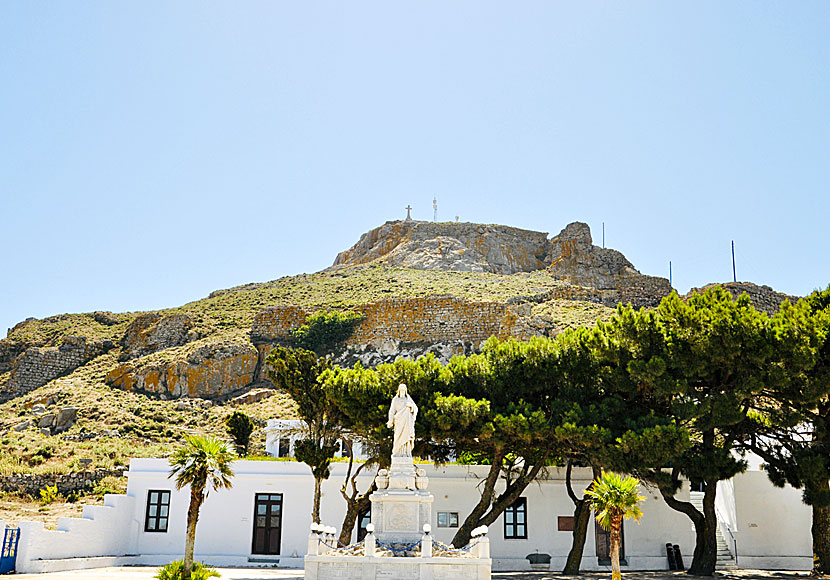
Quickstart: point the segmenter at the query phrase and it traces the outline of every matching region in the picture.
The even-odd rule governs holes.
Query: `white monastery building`
[[[183,556],[189,490],[176,491],[165,459],[133,459],[129,465],[127,495],[106,495],[104,506],[85,506],[82,518],[62,518],[56,531],[45,530],[42,523],[21,522],[17,564],[18,573],[136,564],[161,565]],[[314,481],[307,465],[288,460],[256,461],[235,461],[232,489],[211,491],[200,512],[195,550],[197,560],[216,566],[273,566],[302,568],[309,544]],[[812,563],[809,508],[802,503],[799,490],[774,488],[755,460],[748,471],[718,486],[719,526],[728,561],[740,568],[810,570]],[[538,552],[552,555],[551,570],[562,570],[572,542],[570,529],[573,506],[566,492],[563,469],[551,468],[546,479],[532,483],[517,502],[488,529],[493,570],[530,570],[527,554]],[[691,521],[686,516],[669,508],[655,491],[644,488],[641,523],[625,522],[623,558],[629,570],[668,570],[665,543],[679,544],[687,567],[695,545]],[[486,466],[419,464],[427,475],[432,496],[431,524],[434,540],[448,544],[478,498],[477,484],[486,476]],[[346,506],[340,492],[348,464],[334,463],[330,477],[323,485],[321,519],[325,525],[340,527]],[[584,570],[608,570],[606,535],[591,522],[582,563]],[[590,471],[574,470],[574,487],[578,494],[589,484]],[[369,487],[374,469],[360,480],[362,490]],[[686,500],[695,494],[685,485],[677,497]],[[364,532],[370,515],[365,513],[359,522]]]

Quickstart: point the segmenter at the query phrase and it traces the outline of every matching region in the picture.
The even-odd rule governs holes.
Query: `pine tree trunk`
[[[826,505],[812,505],[812,535],[814,560],[812,573],[815,575],[825,575],[830,574],[830,506]],[[826,480],[814,487],[823,487],[822,491],[825,493],[830,493],[830,486]]]
[[[610,534],[610,552],[612,571],[612,580],[621,580],[620,553],[622,520],[618,517],[612,518]]]
[[[675,510],[685,514],[691,519],[694,526],[696,539],[692,563],[688,570],[688,574],[695,575],[709,576],[713,575],[717,556],[716,533],[716,519],[714,515],[714,501],[715,497],[714,488],[717,482],[706,482],[706,490],[713,489],[708,499],[704,494],[704,512],[708,511],[706,506],[710,505],[713,517],[707,521],[705,514],[698,511],[691,503],[678,500],[666,489],[660,486],[659,490],[668,506]],[[676,480],[679,470],[675,468],[671,479]],[[711,535],[707,530],[711,530]],[[711,537],[711,541],[706,539]]]
[[[320,508],[321,494],[322,478],[315,478],[314,496],[313,501],[312,521],[320,524]]]
[[[187,515],[186,534],[186,540],[184,558],[184,567],[182,576],[182,580],[190,580],[193,567],[196,529],[200,508],[204,498],[203,494],[201,489],[191,488],[191,494],[189,507]]]
[[[569,552],[565,566],[562,573],[565,575],[578,575],[580,572],[581,561],[583,557],[585,543],[590,520],[591,509],[590,504],[585,498],[579,500],[574,510],[574,528],[572,534],[572,546]]]
[[[352,536],[359,514],[372,505],[369,497],[371,489],[366,494],[356,499],[349,499],[347,502],[347,510],[341,528],[339,540],[341,544],[346,545],[351,543]]]
[[[591,509],[591,505],[587,498],[584,494],[583,497],[574,501],[575,506],[574,513],[574,528],[572,534],[572,545],[568,555],[566,563],[562,573],[566,575],[578,575],[580,572],[581,561],[584,553],[584,547],[587,536],[590,519]],[[570,461],[566,473],[566,485],[572,500],[574,500],[575,496],[571,487],[571,465]],[[599,477],[600,472],[597,468],[593,468],[593,479],[595,480]],[[587,489],[593,485],[593,480],[592,482]]]
[[[478,503],[464,521],[452,540],[451,545],[457,548],[466,546],[470,540],[472,530],[478,527],[480,518],[487,510],[491,505],[495,487],[501,468],[503,457],[501,454],[496,454],[490,467],[484,487],[481,492],[481,496]]]
[[[703,502],[703,518],[694,522],[696,535],[696,544],[692,562],[688,570],[688,574],[700,576],[710,576],[714,575],[717,559],[717,518],[715,510],[715,503],[717,480],[705,481],[705,488]]]

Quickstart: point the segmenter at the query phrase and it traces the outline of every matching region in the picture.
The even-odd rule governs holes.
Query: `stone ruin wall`
[[[306,318],[309,313],[297,306],[280,306],[266,307],[255,315],[251,331],[251,340],[256,344],[285,339],[291,331],[304,324]]]
[[[745,292],[756,309],[769,315],[775,314],[786,299],[795,304],[800,298],[775,291],[770,287],[765,285],[759,285],[749,282],[729,282],[731,283],[709,284],[701,288],[692,288],[687,295],[698,292],[702,292],[709,288],[719,285],[729,292],[735,299]]]
[[[432,296],[413,298],[396,298],[365,304],[354,308],[366,316],[356,327],[346,343],[350,347],[371,344],[378,345],[387,341],[410,343],[445,343],[462,341],[478,344],[493,335],[505,338],[512,335],[516,319],[524,310],[504,303],[468,301],[451,296]],[[256,315],[250,336],[256,344],[282,341],[288,338],[290,331],[302,325],[309,313],[295,306],[278,306],[267,308]]]
[[[24,352],[26,351],[29,345],[24,342],[7,339],[2,339],[0,342],[0,373],[3,373],[11,371],[15,359]]]
[[[379,344],[385,341],[394,340],[409,343],[444,343],[462,341],[478,344],[493,335],[505,338],[511,336],[516,317],[515,309],[503,303],[489,302],[472,302],[449,296],[431,296],[433,297],[391,299],[363,305],[356,309],[366,316],[347,341],[348,346]]]
[[[158,313],[151,312],[136,317],[128,326],[121,340],[122,352],[118,360],[124,361],[176,346],[180,346],[199,338],[198,334],[192,330],[193,322],[189,316],[182,314],[164,316]]]
[[[65,474],[16,474],[0,476],[0,491],[12,493],[22,493],[38,498],[40,490],[56,485],[58,493],[65,497],[75,492],[92,490],[97,482],[108,476],[123,477],[126,467],[110,469],[99,469],[92,471],[84,471]]]
[[[54,379],[69,373],[96,357],[111,349],[114,344],[110,341],[99,341],[89,342],[86,337],[79,337],[69,336],[64,338],[62,344],[57,347],[31,347],[15,359],[8,382],[4,385],[4,392],[0,392],[0,399],[19,396],[36,389]]]

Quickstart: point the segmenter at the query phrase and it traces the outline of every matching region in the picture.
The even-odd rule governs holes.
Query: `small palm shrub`
[[[180,580],[183,578],[184,566],[183,560],[178,560],[170,563],[159,569],[158,573],[154,577],[160,580]],[[199,562],[194,562],[193,568],[191,574],[191,580],[205,580],[211,577],[220,577],[219,572],[213,568],[205,566]]]

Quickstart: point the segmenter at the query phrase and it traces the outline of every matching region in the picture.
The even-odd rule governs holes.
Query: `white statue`
[[[418,409],[412,398],[408,395],[406,385],[402,383],[398,388],[397,394],[392,400],[389,411],[387,427],[394,427],[393,450],[392,457],[411,457],[415,439],[415,425]]]

